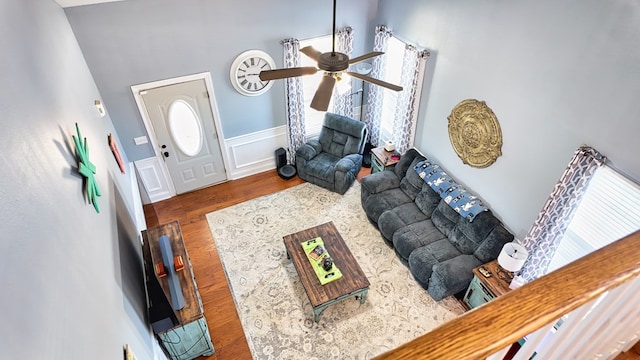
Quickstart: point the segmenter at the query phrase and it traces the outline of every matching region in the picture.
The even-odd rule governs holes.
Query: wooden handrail
[[[375,359],[483,359],[514,343],[523,337],[546,325],[604,293],[628,281],[640,276],[640,230],[630,235],[565,266],[470,311],[430,332],[379,356]]]

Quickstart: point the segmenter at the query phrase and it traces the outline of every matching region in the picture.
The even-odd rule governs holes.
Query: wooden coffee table
[[[328,306],[353,296],[364,304],[370,284],[366,276],[355,259],[337,230],[332,221],[324,224],[289,235],[283,237],[287,255],[292,261],[311,303],[314,314],[314,321],[318,322],[321,312]],[[317,237],[321,237],[328,252],[334,263],[343,274],[342,278],[335,280],[322,286],[300,244]]]

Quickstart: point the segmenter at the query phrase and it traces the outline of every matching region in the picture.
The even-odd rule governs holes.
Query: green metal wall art
[[[76,123],[77,136],[72,136],[76,149],[76,156],[78,163],[78,171],[85,179],[85,194],[88,202],[92,204],[98,214],[100,212],[97,200],[97,197],[101,196],[101,193],[99,189],[95,178],[96,166],[89,161],[89,152],[87,140],[86,138],[82,139],[78,124]]]

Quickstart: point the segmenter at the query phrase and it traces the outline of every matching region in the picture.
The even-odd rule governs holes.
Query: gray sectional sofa
[[[377,227],[389,245],[393,247],[400,258],[405,261],[414,277],[436,301],[465,291],[473,277],[472,269],[497,258],[504,244],[513,240],[513,236],[492,213],[476,197],[469,193],[436,165],[414,149],[410,149],[402,157],[393,170],[374,173],[361,179],[361,203],[368,217]],[[461,198],[466,198],[464,206],[455,203]],[[471,214],[465,212],[472,204],[475,212]],[[440,171],[434,175],[433,169]]]

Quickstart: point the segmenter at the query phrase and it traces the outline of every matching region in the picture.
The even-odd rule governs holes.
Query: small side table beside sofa
[[[495,260],[475,268],[472,271],[474,276],[467,290],[463,299],[464,304],[470,309],[477,307],[497,297],[505,294],[511,290],[508,282],[500,278],[498,274],[499,270],[497,260]],[[488,277],[485,277],[480,270],[482,266],[492,274]]]
[[[495,260],[472,269],[474,276],[463,299],[464,305],[472,309],[490,301],[511,291],[509,287],[509,282],[500,278],[499,274],[498,261]],[[505,358],[510,358],[518,348],[522,346],[527,341],[528,334],[514,344],[511,350],[507,353]],[[547,334],[547,336],[543,341],[544,344],[553,334],[562,321],[559,321],[555,328]],[[487,277],[482,274],[481,267],[483,267],[491,273],[491,276]]]
[[[392,170],[399,161],[399,157],[394,160],[391,156],[398,153],[386,151],[383,146],[372,148],[371,153],[372,154],[371,161],[371,173],[387,170]]]

